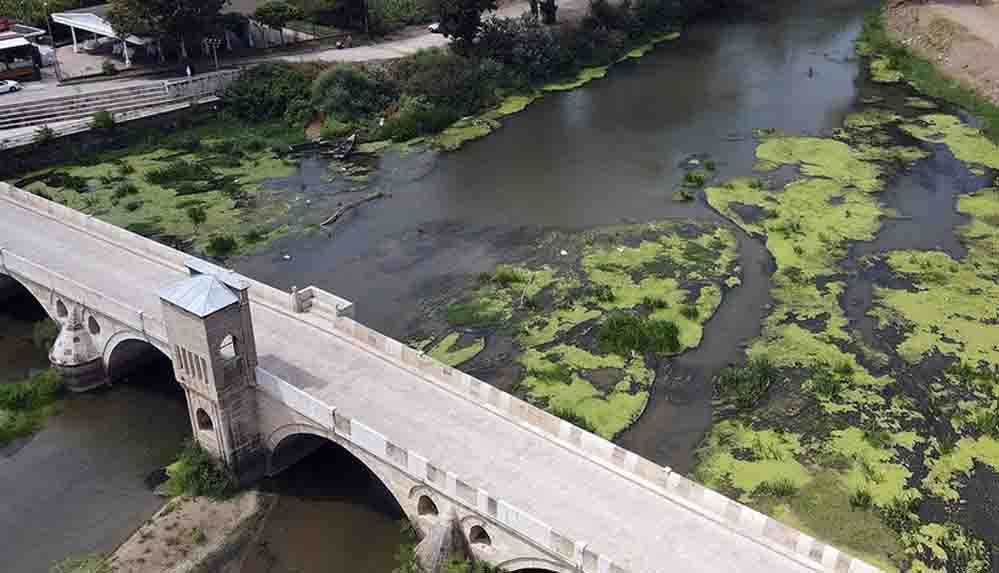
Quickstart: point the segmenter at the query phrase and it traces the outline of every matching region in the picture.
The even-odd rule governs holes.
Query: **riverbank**
[[[956,5],[944,2],[914,3],[905,2],[888,5],[877,18],[873,16],[868,20],[861,46],[885,59],[904,79],[926,94],[963,107],[983,121],[983,128],[994,141],[999,141],[999,4],[971,5]]]

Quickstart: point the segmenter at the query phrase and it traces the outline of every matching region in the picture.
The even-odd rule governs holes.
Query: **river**
[[[841,0],[833,2],[785,2],[747,19],[698,25],[641,59],[614,66],[607,78],[572,92],[549,95],[504,122],[502,130],[446,156],[427,152],[384,156],[370,188],[390,192],[392,197],[351,213],[334,232],[284,238],[265,253],[233,261],[239,271],[279,287],[318,285],[355,302],[361,321],[397,337],[419,313],[417,302],[436,285],[453,277],[490,270],[517,249],[530,246],[546,229],[570,230],[675,217],[723,221],[700,200],[681,204],[669,199],[684,174],[679,165],[692,156],[712,158],[720,179],[750,173],[754,162],[753,128],[774,128],[794,133],[819,133],[837,126],[858,104],[861,92],[877,89],[862,83],[852,45],[870,1]],[[168,461],[188,433],[184,403],[166,373],[151,371],[133,383],[65,400],[64,410],[31,440],[9,447],[0,457],[0,538],[5,540],[5,571],[33,572],[66,555],[111,550],[159,504],[144,478]],[[246,567],[246,573],[306,571],[391,571],[393,552],[401,540],[397,511],[358,469],[328,451],[309,458],[264,486],[282,497]],[[690,469],[691,453],[711,421],[709,386],[700,382],[723,365],[740,357],[740,345],[757,334],[767,303],[772,262],[762,244],[733,228],[740,241],[744,283],[729,296],[706,328],[702,346],[678,359],[669,381],[657,382],[647,413],[619,439],[627,448],[683,471]],[[44,353],[24,351],[30,328],[22,315],[12,316],[9,305],[0,319],[0,380],[16,378],[29,369],[45,366]],[[277,184],[296,189],[302,198],[328,191],[324,164],[309,160],[293,180]],[[889,230],[883,240],[904,242],[905,230]]]

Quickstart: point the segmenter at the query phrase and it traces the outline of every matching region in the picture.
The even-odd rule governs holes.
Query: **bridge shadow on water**
[[[0,537],[5,543],[3,571],[48,571],[52,563],[71,555],[111,551],[161,506],[163,500],[154,494],[149,476],[173,460],[190,433],[186,402],[180,385],[175,382],[169,359],[145,342],[131,341],[119,345],[112,357],[113,386],[81,394],[65,393],[58,413],[47,420],[40,432],[0,450]],[[48,368],[47,349],[32,349],[33,324],[46,318],[45,311],[19,284],[0,291],[0,381],[18,376],[23,371]]]
[[[390,573],[396,565],[395,554],[406,538],[402,532],[405,515],[392,495],[373,473],[351,454],[338,445],[316,436],[296,435],[285,439],[274,454],[276,467],[282,467],[282,458],[291,450],[315,450],[279,474],[263,481],[260,489],[280,496],[256,545],[247,558],[241,573],[278,573],[328,571]]]

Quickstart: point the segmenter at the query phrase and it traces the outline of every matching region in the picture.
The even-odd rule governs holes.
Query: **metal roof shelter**
[[[54,13],[50,16],[54,22],[70,27],[73,40],[74,52],[78,52],[77,29],[84,30],[94,34],[119,40],[123,43],[123,54],[126,65],[130,66],[131,62],[127,47],[127,44],[142,46],[153,41],[149,38],[130,35],[125,38],[120,38],[115,32],[112,26],[104,17],[107,11],[105,4],[88,9],[83,9],[66,12]]]

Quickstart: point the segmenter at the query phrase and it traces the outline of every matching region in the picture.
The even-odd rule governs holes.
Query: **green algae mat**
[[[608,229],[581,235],[557,235],[548,239],[526,263],[500,266],[448,300],[439,313],[439,323],[418,345],[437,359],[468,370],[488,370],[507,363],[509,354],[515,367],[512,390],[528,400],[610,439],[629,426],[644,410],[657,369],[668,357],[699,345],[705,323],[716,311],[725,292],[739,284],[736,239],[730,230],[713,224],[665,222]]]
[[[233,134],[209,127],[190,131],[183,137],[168,137],[161,145],[141,144],[30,174],[15,183],[24,189],[132,231],[185,250],[193,250],[220,258],[258,249],[289,230],[281,222],[288,209],[287,203],[262,185],[265,180],[289,177],[296,172],[296,165],[279,157],[271,148],[271,140],[264,134]]]
[[[952,114],[926,113],[934,103],[907,98],[905,116],[875,106],[850,116],[828,137],[799,136],[768,131],[757,132],[757,178],[739,178],[705,190],[709,205],[764,243],[778,266],[772,278],[774,307],[764,321],[761,336],[749,345],[747,357],[768,363],[783,375],[778,383],[767,385],[748,408],[721,395],[715,407],[716,422],[698,451],[695,479],[889,571],[986,573],[999,565],[991,562],[999,548],[999,520],[994,497],[999,479],[999,238],[999,188],[988,187],[999,166],[999,147]],[[880,195],[892,177],[933,153],[951,153],[961,169],[987,183],[980,191],[959,196],[956,208],[968,220],[955,231],[968,253],[960,259],[941,251],[892,251],[855,260],[849,256],[853,243],[873,240],[886,220],[896,216]],[[862,316],[848,316],[843,306],[850,283],[873,284],[873,300]],[[787,167],[796,175],[779,178],[769,173]],[[866,320],[874,325],[866,337],[857,326]]]

